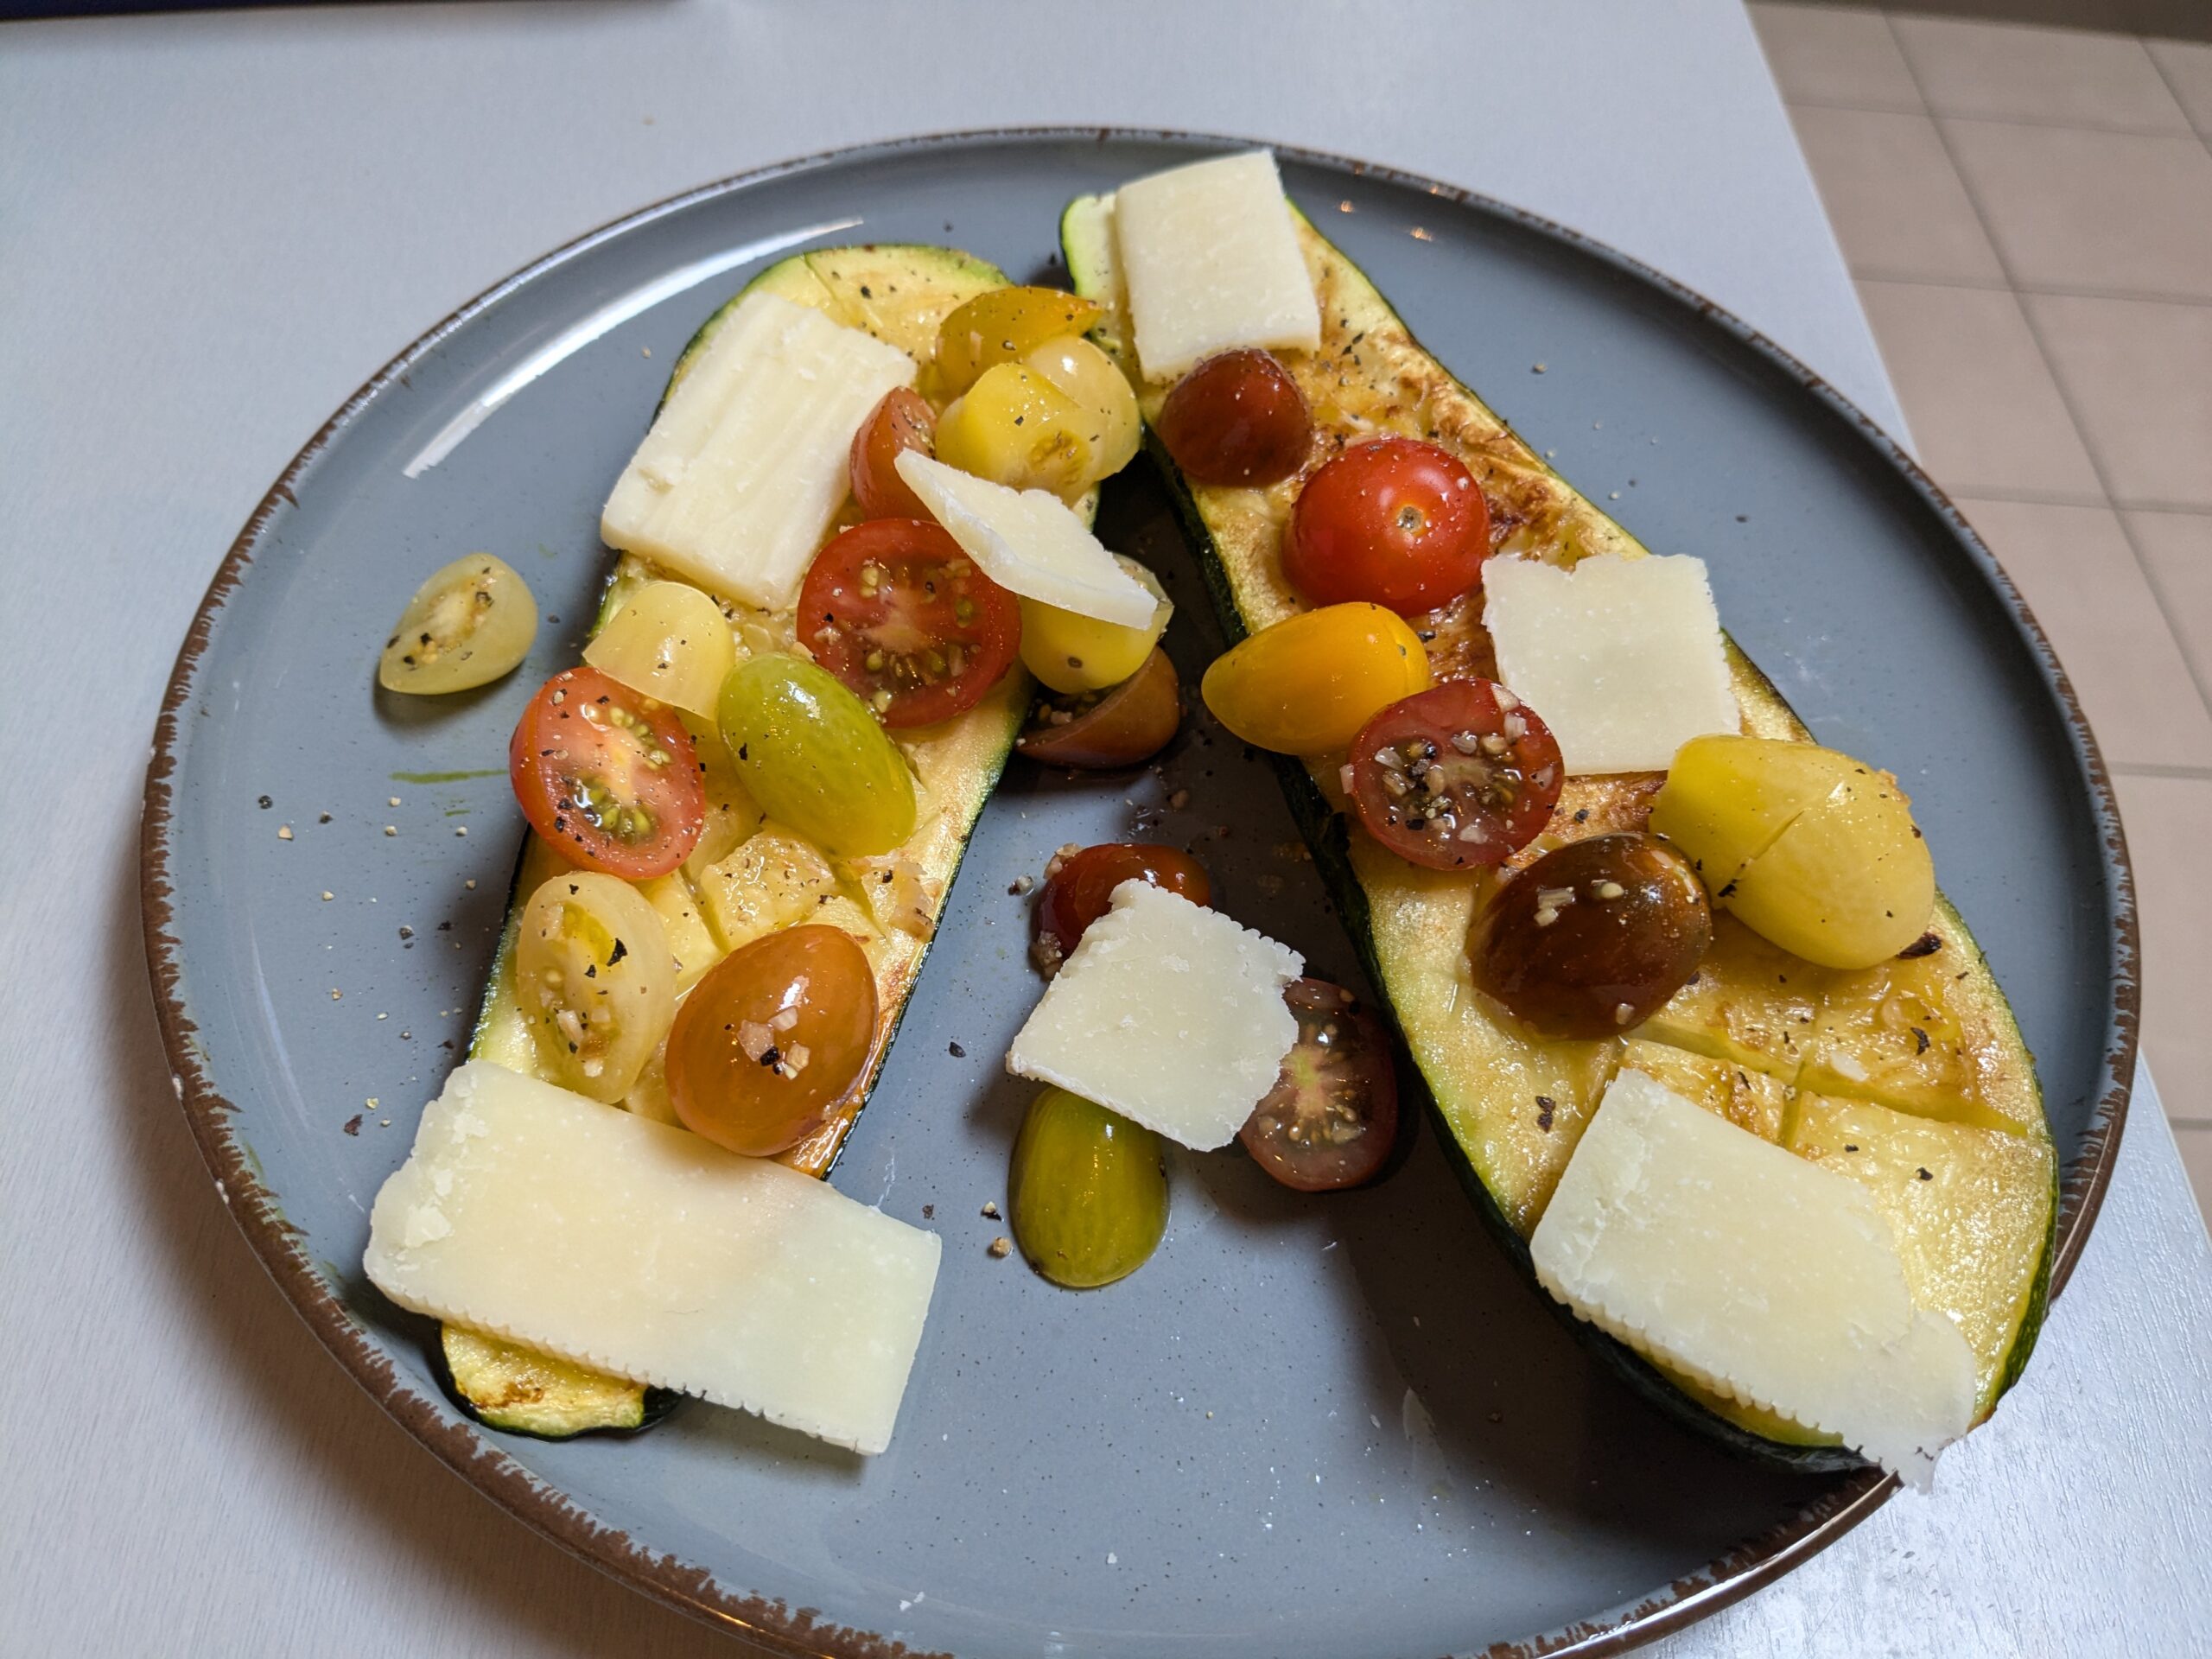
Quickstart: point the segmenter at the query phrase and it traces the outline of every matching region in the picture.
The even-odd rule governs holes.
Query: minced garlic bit
[[[1004,1259],[1012,1253],[1012,1242],[1003,1234],[993,1239],[988,1248],[988,1254],[995,1259]]]
[[[1601,900],[1612,900],[1624,897],[1625,890],[1618,882],[1610,880],[1605,880],[1597,883],[1593,889],[1594,896]]]
[[[334,895],[330,890],[323,890],[321,894],[321,899],[327,902],[334,899]]]
[[[280,825],[277,834],[279,839],[289,842],[294,838],[292,828],[289,824]]]
[[[395,825],[388,824],[383,827],[383,834],[387,836],[396,836],[397,832]]]

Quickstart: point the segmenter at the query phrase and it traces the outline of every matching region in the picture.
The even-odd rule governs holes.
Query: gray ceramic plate
[[[986,1251],[1023,1090],[996,1063],[1039,988],[1024,961],[1027,903],[1007,890],[1062,842],[1127,836],[1202,841],[1225,908],[1301,948],[1321,974],[1355,975],[1265,765],[1194,728],[1158,773],[1073,784],[1015,766],[985,817],[889,1065],[834,1178],[842,1190],[944,1236],[946,1263],[892,1450],[868,1461],[696,1402],[641,1438],[550,1444],[480,1431],[445,1403],[426,1359],[427,1324],[388,1306],[359,1274],[368,1206],[465,1039],[499,924],[520,827],[501,769],[511,723],[541,677],[572,662],[604,570],[596,512],[685,338],[756,267],[796,246],[864,239],[957,242],[1020,275],[1051,270],[1065,200],[1218,147],[1211,141],[1091,133],[960,137],[847,153],[707,188],[563,248],[435,327],[344,407],[275,486],[225,563],[185,647],[162,720],[146,815],[149,946],[180,1093],[219,1183],[271,1271],[340,1360],[434,1452],[525,1520],[630,1581],[791,1652],[1326,1656],[1426,1655],[1524,1643],[1612,1649],[1693,1618],[1802,1560],[1882,1501],[1871,1477],[1789,1478],[1738,1463],[1680,1431],[1594,1369],[1483,1234],[1431,1138],[1381,1187],[1325,1202],[1295,1198],[1234,1154],[1178,1160],[1169,1237],[1144,1272],[1104,1293],[1066,1294]],[[1988,555],[1897,450],[1796,365],[1695,297],[1553,226],[1435,185],[1320,157],[1285,156],[1288,189],[1371,274],[1425,340],[1653,547],[1706,556],[1731,630],[1823,738],[1895,768],[1916,796],[1948,887],[1980,934],[2037,1056],[2067,1176],[2062,1272],[2082,1245],[2124,1106],[2135,1004],[2128,886],[2110,791],[2054,662]],[[372,692],[382,629],[426,571],[471,549],[494,550],[525,572],[550,616],[524,671],[480,694],[418,703]],[[1160,563],[1182,605],[1171,642],[1191,676],[1219,646],[1201,588],[1153,485],[1133,479],[1108,504],[1108,537]]]

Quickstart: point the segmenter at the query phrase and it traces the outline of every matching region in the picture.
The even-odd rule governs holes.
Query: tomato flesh
[[[895,388],[885,396],[856,432],[850,451],[849,467],[851,494],[863,518],[927,518],[927,511],[895,467],[899,456],[910,449],[933,457],[937,416],[925,398],[910,388]]]
[[[1308,478],[1297,500],[1283,551],[1286,576],[1301,596],[1314,606],[1366,600],[1410,616],[1435,607],[1478,585],[1490,548],[1490,518],[1484,497],[1463,462],[1436,445],[1405,438],[1385,438],[1351,447]]]
[[[1211,880],[1203,865],[1190,855],[1171,846],[1152,843],[1101,843],[1055,860],[1036,907],[1036,925],[1039,941],[1051,940],[1062,958],[1072,951],[1089,926],[1109,911],[1112,892],[1125,880],[1141,880],[1202,906],[1211,906]]]
[[[1016,598],[986,575],[941,526],[923,518],[880,518],[845,530],[819,553],[803,582],[798,606],[800,636],[818,662],[852,690],[887,727],[897,728],[934,724],[975,707],[1006,672],[1020,649],[1020,611]]]
[[[567,671],[547,681],[524,711],[510,744],[510,776],[518,802],[533,829],[572,864],[634,881],[664,874],[679,867],[699,841],[705,821],[705,802],[696,753],[675,709],[631,690],[588,665]]]
[[[749,1156],[768,1156],[787,1149],[824,1124],[859,1082],[872,1047],[878,1010],[875,981],[866,956],[850,935],[830,926],[804,925],[769,934],[734,951],[702,979],[682,1005],[668,1037],[665,1067],[671,1104],[686,1127],[728,1150]]]
[[[1440,870],[1497,865],[1536,837],[1548,823],[1563,784],[1564,770],[1558,745],[1540,717],[1504,688],[1487,680],[1455,680],[1402,699],[1375,715],[1353,742],[1348,789],[1362,825],[1383,846],[1415,864]]]
[[[1313,422],[1305,398],[1289,372],[1265,350],[1248,349],[1224,353],[1198,363],[1169,391],[1155,428],[1179,468],[1192,480],[1205,485],[1259,487],[1291,477],[1304,464],[1313,442]]]
[[[1285,998],[1298,1022],[1299,1035],[1275,1084],[1239,1132],[1239,1141],[1266,1173],[1281,1185],[1303,1192],[1354,1187],[1370,1180],[1383,1167],[1397,1136],[1398,1110],[1395,1071],[1387,1032],[1348,990],[1330,982],[1304,977],[1286,987]]]

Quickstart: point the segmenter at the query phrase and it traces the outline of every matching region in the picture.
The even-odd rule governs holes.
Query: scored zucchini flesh
[[[1958,912],[1938,896],[1932,953],[1853,974],[1818,968],[1779,950],[1724,914],[1699,975],[1648,1023],[1614,1039],[1565,1041],[1533,1035],[1473,985],[1467,948],[1470,925],[1498,882],[1496,872],[1429,873],[1400,859],[1350,825],[1338,753],[1278,764],[1292,807],[1418,1066],[1463,1179],[1525,1273],[1528,1240],[1609,1080],[1633,1065],[1743,1128],[1866,1182],[1897,1230],[1907,1279],[1919,1304],[1955,1317],[1976,1356],[1979,1421],[2020,1371],[2041,1321],[2056,1222],[2056,1163],[2032,1064],[2000,989]],[[1351,259],[1292,210],[1323,317],[1318,351],[1277,353],[1308,400],[1321,440],[1303,473],[1265,488],[1205,486],[1183,478],[1151,428],[1169,387],[1143,384],[1129,341],[1109,197],[1075,200],[1062,219],[1063,251],[1077,291],[1108,308],[1093,336],[1133,379],[1147,425],[1147,445],[1177,500],[1231,642],[1304,608],[1283,573],[1281,543],[1306,476],[1349,442],[1391,434],[1436,442],[1462,458],[1485,493],[1497,550],[1567,566],[1594,554],[1644,556],[1641,543],[1573,487],[1427,352]],[[1741,1449],[1796,1467],[1838,1467],[1857,1459],[1789,1421],[1698,1388],[1576,1320],[1577,1332],[1666,1410]],[[1516,871],[1571,839],[1644,828],[1663,773],[1568,778],[1547,831],[1509,862]],[[1418,619],[1437,678],[1496,676],[1478,591]],[[1810,735],[1772,685],[1731,641],[1726,651],[1745,734],[1803,741]]]
[[[976,817],[995,786],[1031,704],[1032,684],[1018,663],[973,709],[939,725],[891,734],[914,771],[918,807],[916,830],[895,854],[861,863],[836,860],[786,827],[764,823],[718,758],[719,740],[703,722],[692,726],[707,764],[711,817],[737,841],[710,861],[698,855],[672,874],[638,885],[661,914],[686,988],[722,957],[751,939],[804,920],[836,925],[857,936],[874,972],[880,1008],[874,1042],[860,1082],[840,1114],[779,1158],[795,1168],[826,1177],[880,1071]],[[702,325],[675,364],[668,385],[674,387],[707,341],[743,297],[764,289],[930,360],[944,316],[975,296],[1007,283],[1004,272],[963,251],[919,245],[887,245],[825,250],[792,257],[765,270]],[[457,1344],[448,1326],[444,1351],[456,1388],[483,1421],[549,1437],[642,1424],[648,1390],[625,1379],[587,1370],[477,1332]],[[468,1050],[470,1056],[545,1077],[513,984],[514,947],[522,911],[540,883],[569,867],[533,832],[520,854],[504,931]],[[724,604],[742,651],[791,650],[795,616]],[[648,562],[626,553],[617,557],[594,629],[604,625],[637,588],[664,575]],[[673,1122],[658,1058],[624,1105]],[[516,1376],[559,1379],[543,1403],[515,1397]],[[1095,490],[1077,505],[1086,518],[1096,511]]]

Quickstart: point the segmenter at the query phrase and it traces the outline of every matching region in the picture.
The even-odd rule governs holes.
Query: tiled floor
[[[2055,641],[2118,779],[2137,879],[2145,957],[2145,1046],[2202,1207],[2212,1216],[2212,893],[2192,855],[2212,827],[2212,45],[1936,17],[1899,10],[1756,3],[1750,6],[1925,462],[1996,550]]]

